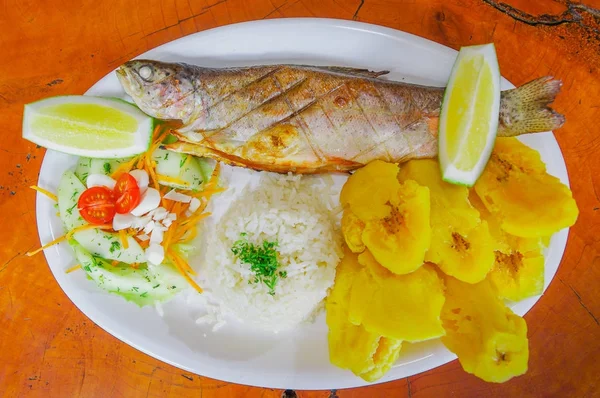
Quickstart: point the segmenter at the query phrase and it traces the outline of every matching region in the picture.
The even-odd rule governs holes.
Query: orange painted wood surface
[[[555,133],[566,160],[572,189],[580,209],[579,222],[571,229],[568,245],[557,275],[539,303],[527,314],[531,354],[528,373],[501,385],[487,384],[463,372],[456,361],[422,374],[385,384],[357,389],[333,391],[297,391],[299,397],[404,397],[483,396],[487,397],[538,396],[582,397],[600,395],[600,232],[600,70],[600,1],[532,0],[153,0],[61,1],[1,0],[0,5],[0,122],[3,129],[0,147],[0,396],[6,397],[100,397],[125,396],[280,397],[283,391],[228,384],[186,372],[142,354],[100,329],[75,308],[57,285],[41,255],[29,259],[22,254],[39,245],[35,222],[35,193],[26,187],[35,184],[45,150],[21,139],[22,104],[48,96],[81,93],[119,64],[155,46],[198,31],[232,23],[257,19],[306,16],[351,19],[383,25],[416,34],[454,48],[464,45],[495,41],[503,75],[517,85],[548,73],[563,80],[565,86],[554,107],[567,116],[567,124]]]

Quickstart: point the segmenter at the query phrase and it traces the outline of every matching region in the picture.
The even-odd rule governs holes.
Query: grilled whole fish
[[[421,86],[379,79],[387,71],[375,72],[361,69],[294,65],[276,65],[215,69],[190,65],[143,60],[132,60],[118,68],[117,75],[125,90],[143,111],[157,119],[181,121],[181,126],[174,132],[179,140],[165,147],[171,150],[217,159],[232,165],[277,172],[313,173],[354,170],[375,159],[400,163],[415,158],[429,158],[437,156],[437,137],[438,119],[444,88]],[[518,88],[502,92],[498,136],[509,136],[557,129],[564,123],[564,117],[548,107],[560,90],[561,82],[550,77],[543,77]]]

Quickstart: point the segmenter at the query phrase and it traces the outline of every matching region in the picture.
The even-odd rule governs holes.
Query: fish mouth
[[[142,87],[140,83],[126,66],[120,66],[116,71],[117,77],[120,83],[127,94],[134,98],[142,92]]]

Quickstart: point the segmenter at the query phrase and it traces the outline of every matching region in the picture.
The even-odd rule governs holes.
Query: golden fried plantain
[[[357,261],[357,256],[345,247],[345,256],[337,267],[335,283],[326,301],[326,318],[329,329],[328,336],[330,361],[335,365],[345,369],[349,369],[357,375],[368,381],[373,381],[379,378],[388,371],[396,360],[401,349],[401,340],[388,339],[376,334],[368,332],[364,327],[351,324],[348,320],[348,313],[349,295],[356,276],[362,267]]]
[[[541,294],[544,286],[544,268],[545,260],[543,254],[544,238],[526,238],[518,237],[508,234],[502,229],[500,220],[489,212],[475,193],[471,191],[469,199],[473,206],[480,211],[481,218],[488,222],[491,235],[494,241],[495,255],[494,265],[487,277],[491,282],[501,298],[506,298],[514,301],[518,301],[531,296]]]
[[[433,160],[412,160],[401,168],[398,175],[400,181],[414,180],[421,185],[429,188],[431,201],[431,226],[432,232],[430,248],[425,256],[425,261],[437,264],[442,271],[447,274],[469,283],[476,283],[484,279],[494,264],[494,252],[493,242],[489,233],[487,223],[481,220],[479,213],[469,202],[468,197],[469,192],[467,188],[447,183],[442,180],[438,163]]]
[[[528,147],[515,138],[498,138],[489,161],[483,173],[474,186],[475,191],[489,211],[501,220],[501,228],[511,235],[529,238],[548,236],[562,229],[574,224],[578,216],[578,209],[570,190],[555,177],[548,174],[538,152]]]
[[[388,204],[391,200],[397,196],[400,185],[396,178],[398,171],[398,165],[377,160],[354,172],[341,189],[340,202],[345,208],[349,207],[352,212],[360,219],[364,221],[372,219],[380,219],[388,216],[390,212]]]
[[[380,265],[367,249],[358,258],[359,263],[365,266],[356,275],[350,294],[348,320],[355,325],[363,325],[367,331],[390,338],[412,342],[421,341],[439,337],[444,333],[440,318],[440,312],[444,302],[444,285],[434,268],[430,265],[424,265],[412,273],[404,275],[395,275]]]
[[[367,221],[362,235],[362,240],[375,258],[380,264],[396,274],[406,274],[414,271],[422,265],[431,241],[430,212],[430,203],[429,190],[410,180],[402,183],[396,197],[391,199],[389,215],[381,219],[375,219]]]
[[[397,179],[398,166],[379,161],[369,163],[350,177],[342,190],[341,199],[344,206],[344,214],[342,218],[342,231],[347,244],[353,252],[360,253],[367,247],[380,264],[397,274],[411,273],[422,265],[431,240],[429,190],[413,181],[406,181],[400,185]],[[373,181],[386,187],[376,189],[371,185]]]
[[[365,228],[365,223],[359,218],[349,209],[344,210],[341,222],[342,233],[346,243],[350,250],[355,253],[360,253],[365,250],[365,245],[362,240],[362,235]]]
[[[446,300],[441,314],[446,334],[441,339],[445,346],[457,355],[464,370],[488,382],[504,382],[527,371],[529,354],[526,323],[524,319],[514,314],[497,296],[489,281],[485,280],[476,284],[468,284],[451,277],[446,277]]]

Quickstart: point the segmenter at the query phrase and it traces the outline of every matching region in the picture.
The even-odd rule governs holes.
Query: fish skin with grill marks
[[[178,120],[179,126],[174,132],[179,141],[165,146],[170,150],[213,158],[232,165],[277,172],[313,173],[354,170],[376,159],[391,162],[403,162],[413,159],[436,157],[438,120],[444,88],[413,85],[379,78],[388,72],[374,72],[364,69],[295,65],[270,65],[233,68],[207,68],[180,63],[169,63],[147,60],[133,60],[122,65],[116,73],[124,89],[144,112],[160,120]],[[561,82],[544,76],[516,89],[504,91],[502,95],[498,136],[509,136],[555,129],[564,124],[564,117],[548,107],[560,90]]]

